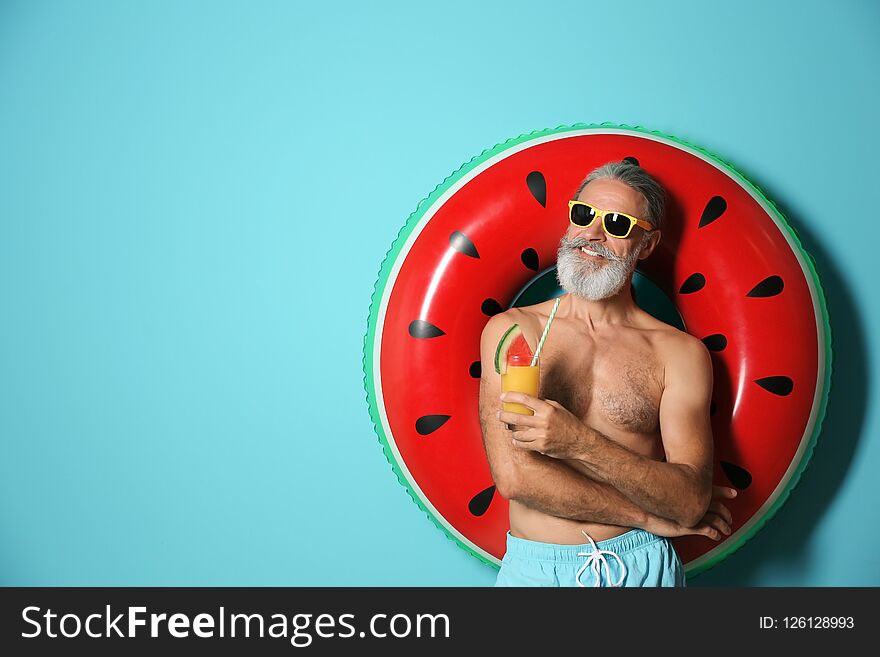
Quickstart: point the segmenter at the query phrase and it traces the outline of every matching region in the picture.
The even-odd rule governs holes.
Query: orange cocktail
[[[535,365],[531,364],[533,356],[510,354],[507,358],[507,365],[506,372],[501,375],[502,391],[506,392],[515,391],[525,393],[538,398],[540,363],[536,361]],[[527,415],[534,415],[533,409],[518,403],[503,402],[503,410],[505,411]]]

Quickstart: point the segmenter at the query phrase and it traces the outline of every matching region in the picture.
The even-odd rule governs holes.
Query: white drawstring
[[[593,549],[593,552],[579,552],[577,556],[584,556],[588,557],[576,575],[576,583],[581,587],[587,586],[581,582],[581,576],[588,567],[592,567],[595,577],[594,587],[601,587],[601,565],[605,565],[606,576],[609,581],[611,580],[610,567],[604,555],[610,555],[617,559],[621,568],[621,575],[618,582],[610,585],[613,587],[620,587],[626,575],[626,568],[621,558],[615,552],[608,550],[600,550],[590,536],[584,531],[582,531],[589,541]]]

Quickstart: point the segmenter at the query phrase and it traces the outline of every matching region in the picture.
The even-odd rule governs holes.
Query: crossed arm
[[[589,476],[612,485],[647,511],[675,520],[686,526],[693,526],[703,517],[710,502],[711,492],[713,445],[708,411],[713,385],[711,360],[705,346],[696,339],[689,339],[677,347],[675,357],[670,359],[664,373],[665,381],[659,409],[661,433],[666,462],[653,460],[632,451],[583,424],[580,428],[581,442],[575,446],[571,455]],[[551,443],[537,444],[543,432],[539,429],[535,431],[523,431],[516,439],[524,441],[534,438],[529,448],[547,449]]]
[[[643,528],[664,535],[699,532],[717,539],[721,535],[714,531],[686,532],[686,528],[705,524],[708,509],[715,512],[714,526],[728,531],[729,512],[716,502],[710,506],[712,445],[706,408],[711,390],[711,363],[701,359],[697,348],[682,361],[690,364],[667,373],[666,388],[661,402],[660,417],[667,462],[654,461],[625,448],[587,426],[556,402],[540,400],[520,393],[506,393],[511,401],[520,401],[537,410],[535,417],[501,412],[500,378],[494,371],[494,349],[511,319],[497,316],[488,322],[481,339],[482,377],[480,395],[480,416],[487,456],[499,494],[548,514],[569,519]],[[518,425],[515,433],[505,429],[505,422]],[[723,496],[732,497],[724,488]]]
[[[533,451],[519,449],[513,445],[503,424],[494,418],[500,407],[501,386],[492,380],[500,377],[488,375],[484,362],[480,396],[480,412],[483,437],[492,475],[498,491],[505,498],[519,502],[547,514],[575,520],[645,528],[649,518],[647,513],[612,486],[586,477],[564,462]]]

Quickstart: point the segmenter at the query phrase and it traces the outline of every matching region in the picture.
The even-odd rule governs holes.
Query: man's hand
[[[702,535],[716,541],[731,533],[732,515],[728,508],[723,504],[722,500],[735,498],[738,493],[735,489],[723,486],[713,486],[712,500],[709,509],[699,523],[693,527],[686,527],[674,521],[651,515],[643,529],[660,536],[671,537],[690,535]]]
[[[586,428],[583,422],[557,402],[552,400],[542,400],[521,392],[506,392],[501,395],[502,402],[518,403],[534,410],[533,416],[503,411],[497,412],[497,418],[503,423],[516,425],[513,435],[513,444],[518,448],[535,451],[557,459],[576,458],[582,451]]]

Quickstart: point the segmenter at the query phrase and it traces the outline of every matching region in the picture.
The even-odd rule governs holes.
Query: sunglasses
[[[648,231],[653,230],[653,225],[648,222],[636,218],[629,215],[614,211],[602,210],[581,201],[571,200],[569,204],[569,219],[572,224],[579,227],[589,227],[597,217],[602,218],[602,226],[605,233],[610,236],[622,239],[628,237],[633,227],[637,225]]]

